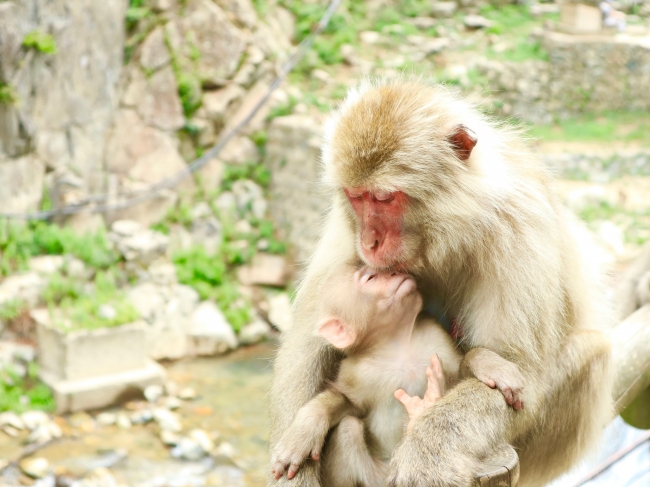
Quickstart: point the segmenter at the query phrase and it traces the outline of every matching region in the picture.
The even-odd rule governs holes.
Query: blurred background
[[[462,93],[503,122],[524,124],[545,162],[557,176],[556,189],[561,198],[586,223],[606,251],[614,284],[642,252],[650,234],[650,4],[640,0],[599,2],[343,0],[328,25],[277,90],[255,111],[296,46],[314,30],[329,4],[324,1],[270,0],[0,0],[0,202],[0,412],[0,486],[263,486],[267,469],[268,425],[267,393],[271,377],[271,360],[279,334],[289,326],[291,298],[303,264],[312,250],[326,202],[316,188],[321,128],[326,115],[360,77],[410,73],[433,78]],[[557,485],[572,485],[607,456],[649,436],[638,428],[650,428],[650,393],[646,394],[623,414],[635,429],[617,419],[599,456]],[[650,448],[647,441],[588,485],[650,486]],[[215,155],[211,147],[241,124],[241,130]],[[649,259],[636,270],[638,277],[650,270]],[[632,299],[626,315],[642,304]]]

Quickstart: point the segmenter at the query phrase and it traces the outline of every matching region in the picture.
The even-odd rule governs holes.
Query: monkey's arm
[[[322,392],[302,407],[298,412],[293,422],[284,433],[272,452],[271,458],[272,472],[277,480],[287,472],[287,478],[292,479],[305,459],[310,457],[315,461],[319,460],[326,435],[331,428],[340,422],[342,418],[353,410],[352,403],[340,392],[331,388]]]
[[[524,378],[518,367],[513,363],[505,359],[498,354],[490,350],[483,348],[474,348],[467,353],[461,363],[460,370],[461,378],[474,377],[490,387],[499,389],[502,393],[507,403],[513,406],[515,410],[524,409],[523,389],[524,391]]]

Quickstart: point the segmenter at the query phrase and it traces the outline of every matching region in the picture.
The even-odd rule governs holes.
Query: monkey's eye
[[[361,200],[363,197],[363,193],[361,192],[353,192],[346,190],[346,195],[347,193],[348,198],[357,200]]]
[[[376,201],[383,202],[389,202],[393,200],[395,196],[395,194],[391,192],[376,192],[372,195]]]

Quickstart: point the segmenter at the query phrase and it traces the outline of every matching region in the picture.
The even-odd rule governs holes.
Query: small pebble
[[[163,393],[163,387],[160,385],[151,385],[146,387],[144,391],[144,395],[147,400],[151,403],[155,403],[158,399],[162,397]]]
[[[20,469],[27,475],[30,477],[37,479],[43,478],[49,472],[50,466],[48,460],[44,458],[40,457],[34,458],[29,458],[22,460],[19,464]]]
[[[117,426],[122,429],[130,429],[131,427],[131,422],[129,418],[126,414],[126,413],[121,412],[117,414],[116,423]]]
[[[178,394],[178,397],[183,400],[192,400],[196,398],[197,396],[196,390],[190,387],[185,387],[187,388],[183,388]]]
[[[115,424],[117,419],[117,414],[108,412],[104,412],[99,414],[96,416],[96,421],[100,424],[104,426],[107,426]]]

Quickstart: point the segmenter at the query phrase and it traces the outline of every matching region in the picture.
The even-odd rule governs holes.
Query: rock
[[[242,328],[239,333],[239,342],[243,345],[247,345],[257,343],[268,338],[272,331],[270,325],[260,318],[259,318]]]
[[[286,331],[291,327],[292,321],[291,303],[289,297],[286,293],[281,293],[268,299],[269,307],[268,318],[271,324],[281,332]]]
[[[136,67],[132,68],[130,74],[130,82],[123,95],[122,102],[125,107],[134,107],[146,125],[152,126],[167,131],[174,131],[183,127],[185,120],[181,103],[178,93],[178,86],[171,66],[166,66],[148,76]]]
[[[193,63],[196,67],[199,78],[207,86],[217,86],[221,85],[234,74],[246,47],[246,41],[244,33],[238,30],[229,20],[225,12],[217,5],[209,0],[189,0],[186,4],[184,15],[169,22],[167,26],[171,47],[177,54],[188,60],[196,59],[196,51],[200,55]]]
[[[236,453],[235,449],[230,443],[226,442],[222,442],[216,449],[214,453],[216,455],[220,455],[230,459],[233,459]]]
[[[373,31],[363,31],[359,33],[360,41],[365,44],[377,44],[380,40],[381,36],[379,32]]]
[[[229,191],[221,193],[214,202],[216,208],[221,212],[227,215],[229,213],[233,211],[237,208],[237,201],[234,194]]]
[[[211,453],[215,447],[214,443],[208,434],[204,430],[198,429],[193,429],[188,432],[188,437],[197,443],[201,447],[203,451],[207,454]]]
[[[175,446],[180,442],[182,438],[179,434],[165,430],[161,430],[160,435],[161,441],[168,446]]]
[[[40,425],[33,429],[30,433],[26,441],[30,444],[37,443],[39,444],[47,442],[52,439],[52,435],[50,431],[49,425]]]
[[[148,408],[143,410],[137,411],[131,414],[129,418],[132,424],[145,424],[153,420],[153,414]]]
[[[0,284],[0,305],[9,301],[24,301],[30,306],[34,306],[38,303],[42,291],[46,285],[45,279],[36,272],[28,272],[23,274],[11,275],[5,278]]]
[[[130,429],[132,425],[128,415],[123,412],[121,412],[117,414],[116,420],[116,424],[120,429],[124,429],[125,430]]]
[[[50,470],[50,466],[48,460],[39,456],[34,458],[29,458],[22,460],[19,464],[20,469],[27,475],[33,478],[38,479],[42,478],[48,474]]]
[[[131,220],[118,220],[113,222],[111,226],[111,232],[115,234],[120,237],[129,237],[133,236],[142,231],[143,227],[139,222]]]
[[[435,54],[440,52],[444,49],[448,47],[450,43],[450,39],[443,37],[439,38],[433,39],[427,41],[421,45],[420,49],[427,55]]]
[[[0,413],[0,427],[9,426],[16,429],[21,430],[25,428],[25,425],[22,419],[15,413],[10,411],[5,411],[7,412]]]
[[[422,30],[426,30],[435,27],[439,22],[430,17],[413,17],[415,18],[405,19],[411,24],[418,29]]]
[[[176,410],[180,408],[182,404],[181,405],[181,401],[178,398],[174,397],[167,397],[166,399],[165,397],[164,405],[167,409],[172,410]]]
[[[89,279],[93,272],[92,270],[88,271],[83,261],[72,256],[66,256],[66,260],[65,265],[66,274],[70,277],[77,278]]]
[[[431,16],[438,18],[448,18],[453,16],[457,9],[457,6],[456,2],[450,1],[436,1],[431,6]]]
[[[176,446],[171,450],[171,455],[176,458],[181,458],[194,461],[198,460],[204,457],[206,453],[201,446],[195,441],[189,438],[185,437],[180,439]]]
[[[153,415],[154,419],[158,424],[160,426],[161,430],[168,431],[175,433],[179,433],[182,429],[182,425],[179,416],[175,413],[173,413],[166,409],[162,408],[157,408],[153,410]]]
[[[25,427],[30,430],[34,430],[40,426],[46,426],[51,422],[47,414],[41,411],[28,411],[21,414],[21,419]]]
[[[173,264],[160,259],[150,265],[147,270],[150,280],[155,284],[163,286],[171,286],[177,284],[176,268]]]
[[[237,347],[237,338],[231,326],[226,320],[223,314],[215,304],[206,300],[200,304],[193,313],[189,324],[188,331],[189,348],[192,354],[197,355],[209,355],[220,354]]]
[[[254,107],[267,95],[268,89],[268,81],[263,79],[258,81],[245,95],[240,106],[234,114],[227,121],[225,128],[227,130],[231,130],[248,117]],[[263,129],[266,127],[266,122],[270,109],[269,104],[263,104],[255,115],[241,128],[241,133],[248,135]]]
[[[107,320],[111,320],[115,319],[117,315],[117,311],[112,305],[108,304],[103,304],[105,305],[101,305],[98,309],[98,315],[99,317]]]
[[[50,255],[44,255],[31,258],[28,262],[28,266],[31,271],[46,275],[50,275],[59,272],[63,268],[65,261],[64,256]]]
[[[495,24],[486,18],[479,15],[466,15],[463,21],[465,26],[470,29],[488,28]]]
[[[190,387],[186,387],[186,388],[181,389],[178,394],[178,397],[183,400],[190,401],[196,398],[197,396],[196,390]]]
[[[250,0],[218,0],[216,3],[226,12],[230,19],[235,24],[242,27],[246,27],[250,29],[254,28],[257,22],[257,15],[254,6]]]
[[[143,266],[146,266],[158,258],[164,256],[166,253],[169,241],[168,236],[152,230],[146,229],[131,236],[119,239],[117,239],[116,246],[120,252],[127,261],[133,261]]]
[[[254,256],[250,264],[240,267],[238,271],[238,278],[241,283],[245,285],[264,285],[282,287],[287,285],[291,271],[286,259],[282,256],[269,254],[259,253]]]
[[[255,162],[259,161],[259,152],[256,145],[247,137],[235,137],[227,144],[218,156],[222,160],[227,163],[234,164],[241,164]]]
[[[263,218],[266,211],[266,201],[265,201],[262,188],[257,184],[250,180],[242,179],[234,182],[232,186],[232,193],[234,194],[237,207],[241,214],[244,214],[250,207],[253,211],[253,216],[259,219]]]
[[[151,403],[157,402],[163,395],[163,387],[160,385],[152,385],[145,388],[144,393],[145,398]]]
[[[95,418],[98,424],[105,426],[109,426],[115,424],[117,420],[117,414],[108,412],[104,412],[99,414]]]
[[[244,472],[235,466],[231,465],[219,465],[206,476],[206,487],[244,487],[247,485],[244,478]]]
[[[145,70],[154,71],[161,68],[170,63],[171,59],[164,38],[163,30],[161,27],[157,27],[149,34],[142,44],[140,56],[140,64]]]
[[[204,114],[206,118],[210,120],[215,124],[217,131],[221,130],[226,125],[226,119],[234,114],[241,104],[246,91],[240,86],[234,83],[228,85],[221,89],[212,91],[206,91],[203,96],[200,112]]]

